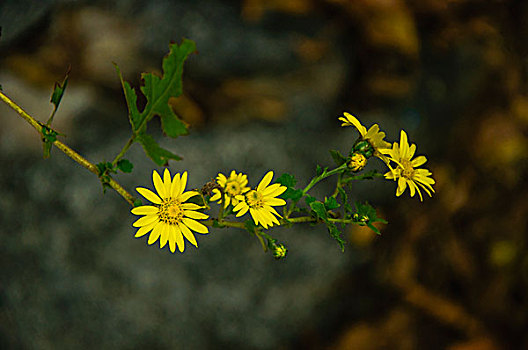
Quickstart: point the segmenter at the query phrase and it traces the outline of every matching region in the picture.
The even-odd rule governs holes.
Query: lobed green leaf
[[[118,161],[116,165],[118,169],[125,173],[131,173],[133,168],[133,164],[128,160],[126,159],[122,159]]]
[[[154,162],[160,166],[167,166],[170,159],[177,160],[181,160],[182,158],[163,148],[159,146],[157,142],[149,135],[145,133],[141,133],[137,135],[136,139],[143,147],[146,153]]]

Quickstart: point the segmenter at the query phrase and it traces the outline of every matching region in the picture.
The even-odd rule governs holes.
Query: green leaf
[[[143,201],[142,203],[141,199],[135,199],[135,200],[133,204],[134,207],[142,206],[143,205]]]
[[[171,137],[177,137],[181,135],[187,134],[187,125],[175,115],[168,103],[170,97],[179,97],[182,93],[182,83],[183,65],[188,56],[192,53],[196,51],[195,43],[185,38],[180,46],[174,43],[169,46],[170,50],[168,55],[164,58],[162,66],[163,70],[163,75],[161,78],[151,73],[146,73],[142,74],[142,80],[144,84],[140,88],[147,99],[147,103],[141,115],[141,119],[150,118],[155,115],[160,116],[164,133]]]
[[[58,132],[45,125],[43,125],[41,131],[42,131],[43,139],[42,137],[43,145],[43,158],[45,159],[49,158],[52,145],[57,139]]]
[[[363,203],[355,202],[356,212],[352,215],[356,223],[362,226],[366,225],[378,234],[381,234],[379,230],[372,224],[378,221],[387,225],[387,221],[382,218],[379,218],[375,209],[367,202]]]
[[[141,143],[146,153],[154,162],[160,166],[167,166],[169,159],[177,160],[181,160],[182,158],[163,148],[159,146],[155,140],[149,135],[145,133],[140,133],[136,138],[137,141]]]
[[[346,157],[343,156],[339,151],[335,150],[331,150],[329,151],[334,161],[338,167],[345,163],[346,161]]]
[[[284,186],[291,188],[295,187],[297,181],[294,176],[288,173],[284,173],[275,181],[278,183]]]
[[[51,97],[50,102],[54,104],[56,109],[58,108],[68,83],[69,75],[71,70],[71,66],[70,66],[61,84],[60,82],[55,82],[54,89]]]
[[[315,213],[317,217],[318,218],[324,221],[328,220],[327,215],[327,211],[325,207],[324,203],[323,203],[319,201],[315,201],[311,203],[310,202],[310,207]]]
[[[114,63],[114,67],[115,67],[121,82],[125,97],[125,98],[129,112],[129,120],[132,127],[133,131],[138,131],[141,126],[142,126],[143,120],[139,112],[137,105],[137,96],[136,91],[132,88],[128,82],[123,79],[120,69],[116,63]]]
[[[116,164],[118,169],[125,173],[131,173],[133,168],[133,165],[129,160],[125,159],[121,159]]]
[[[325,206],[327,210],[331,210],[336,209],[340,207],[340,205],[337,201],[335,197],[327,197],[329,198],[325,198],[324,206]]]
[[[327,226],[330,236],[336,240],[340,247],[342,252],[344,252],[345,247],[344,246],[346,242],[342,239],[341,235],[341,231],[338,229],[336,225],[330,222],[326,222]]]
[[[322,174],[324,170],[322,169],[320,165],[317,165],[316,168],[316,175],[318,176]]]
[[[306,203],[309,207],[315,200],[316,202],[316,198],[312,196],[308,195],[306,195],[305,200]]]
[[[295,189],[294,187],[297,181],[293,176],[287,173],[284,173],[277,179],[277,183],[281,183],[280,184],[287,187],[287,190],[282,194],[279,197],[286,200],[286,199],[290,199],[295,202],[296,202],[301,198],[303,194],[302,190],[298,189]]]

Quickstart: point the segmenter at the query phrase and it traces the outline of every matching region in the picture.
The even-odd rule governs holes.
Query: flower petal
[[[179,192],[179,194],[181,194],[183,193],[185,189],[187,184],[188,174],[189,173],[185,172],[182,175],[181,180]]]
[[[162,204],[162,201],[160,197],[156,194],[147,188],[137,187],[136,190],[139,193],[145,198],[152,203],[157,204]]]
[[[178,196],[180,189],[181,180],[180,173],[176,173],[173,179],[172,178],[171,191],[170,190],[172,199],[173,198],[175,198]]]
[[[151,231],[159,222],[155,221],[150,224],[140,227],[137,231],[134,237],[138,238],[143,236],[147,233]]]
[[[161,223],[160,242],[160,247],[161,249],[165,247],[165,246],[168,242],[169,236],[169,225],[168,225],[164,223],[162,225]]]
[[[169,248],[172,253],[175,253],[176,247],[176,238],[175,229],[173,225],[169,225],[168,233],[169,241]]]
[[[168,197],[168,194],[166,190],[163,182],[159,174],[155,169],[153,172],[153,180],[154,186],[160,198],[165,199]]]
[[[171,225],[172,230],[171,231],[174,239],[177,245],[180,252],[183,252],[185,248],[185,244],[183,236],[181,231],[178,226]]]
[[[164,226],[165,224],[160,222],[159,224],[154,227],[151,233],[147,242],[150,246],[151,245],[160,237],[162,228],[164,228]]]
[[[270,183],[273,177],[273,171],[269,171],[263,178],[259,184],[257,188],[257,192],[262,192]]]
[[[154,222],[159,220],[157,215],[146,215],[148,216],[144,216],[135,221],[132,225],[135,227],[139,227],[146,226]]]
[[[196,239],[194,235],[189,229],[189,228],[182,223],[180,222],[178,225],[178,226],[182,233],[185,238],[192,244],[196,247],[198,247],[198,245]]]
[[[239,217],[243,215],[248,211],[249,207],[246,202],[241,201],[243,202],[238,203],[233,209],[233,211],[238,212],[235,217]]]
[[[165,168],[164,173],[163,179],[164,185],[167,195],[171,195],[170,194],[172,183],[170,172],[167,168]]]
[[[412,166],[414,167],[418,167],[422,165],[427,162],[427,158],[424,156],[419,156],[417,157],[411,161]]]
[[[286,204],[286,201],[280,198],[270,198],[265,200],[265,204],[271,206],[281,206]]]
[[[153,206],[145,205],[147,206],[140,206],[136,207],[131,210],[131,213],[135,215],[150,215],[155,214],[157,213],[159,209],[157,207]]]
[[[187,210],[195,210],[202,209],[203,207],[194,203],[182,203],[181,206],[182,209]]]
[[[206,214],[200,212],[188,210],[185,210],[184,213],[185,216],[190,218],[200,220],[207,219],[209,216]]]
[[[204,225],[192,219],[187,218],[183,217],[182,220],[183,224],[184,224],[189,228],[192,230],[202,234],[206,234],[209,232],[207,226]]]
[[[179,199],[182,203],[186,201],[190,198],[194,196],[199,195],[199,193],[195,191],[188,191],[184,193],[179,195]]]
[[[405,190],[407,186],[407,183],[405,178],[401,177],[398,180],[398,185],[396,193],[396,196],[401,196],[401,195]]]

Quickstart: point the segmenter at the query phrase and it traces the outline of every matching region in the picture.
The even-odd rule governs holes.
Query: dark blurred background
[[[202,349],[235,348],[262,349],[528,349],[527,137],[528,121],[528,2],[519,0],[241,0],[147,1],[4,0],[0,5],[0,79],[4,92],[41,121],[45,121],[52,109],[49,99],[54,82],[61,79],[71,64],[71,79],[53,125],[67,136],[63,140],[94,163],[114,158],[128,138],[127,110],[112,62],[118,62],[127,80],[137,87],[141,71],[159,71],[170,41],[195,40],[198,50],[185,65],[184,95],[173,102],[173,109],[191,125],[191,135],[173,140],[164,139],[154,124],[151,128],[164,146],[185,158],[180,162],[171,162],[171,172],[190,171],[189,187],[199,187],[219,173],[235,169],[247,173],[253,187],[268,170],[294,173],[304,187],[317,165],[330,166],[329,148],[347,152],[358,134],[352,128],[342,129],[337,119],[345,110],[357,115],[364,124],[379,123],[392,142],[404,128],[434,174],[436,195],[421,202],[407,194],[395,199],[395,183],[381,180],[363,183],[351,193],[355,199],[369,200],[389,222],[378,237],[367,229],[352,227],[344,235],[348,243],[343,254],[323,227],[300,226],[270,231],[290,248],[288,257],[280,262],[263,253],[258,241],[243,231],[213,229],[208,236],[198,236],[199,250],[189,245],[183,255],[145,245],[146,239],[135,239],[129,205],[110,190],[104,196],[98,179],[53,148],[51,158],[43,161],[40,139],[33,129],[4,105],[0,105],[0,349],[135,349]],[[136,144],[127,156],[135,165],[133,175],[117,177],[126,187],[151,186],[153,164]],[[324,182],[313,194],[326,195],[332,186]]]

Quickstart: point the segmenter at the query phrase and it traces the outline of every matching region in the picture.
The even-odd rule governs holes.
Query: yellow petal
[[[269,171],[263,178],[259,184],[257,188],[257,192],[261,192],[268,186],[271,181],[273,177],[273,171]]]
[[[219,173],[217,177],[217,182],[220,186],[225,187],[227,180],[226,176],[224,174],[220,173]]]
[[[178,226],[171,225],[172,230],[171,231],[173,235],[173,239],[174,238],[180,252],[183,252],[185,248],[185,244],[183,236],[181,231]]]
[[[213,191],[214,195],[210,198],[210,201],[217,201],[221,199],[221,194],[220,190],[217,189],[213,189]]]
[[[250,214],[254,221],[255,225],[259,225],[260,220],[261,221],[257,211],[253,208],[249,208]]]
[[[419,156],[417,157],[411,161],[412,166],[414,167],[418,167],[422,165],[427,162],[427,158],[424,156]]]
[[[267,197],[276,197],[280,195],[286,191],[287,189],[287,187],[283,186],[281,186],[275,189],[275,190],[271,192],[267,192],[267,188],[264,192],[265,192],[264,196]],[[271,187],[274,185],[270,186]]]
[[[139,193],[145,198],[151,202],[155,204],[161,204],[162,202],[161,198],[153,192],[150,190],[145,188],[139,187],[137,187],[136,190]]]
[[[405,178],[401,177],[398,180],[398,185],[396,193],[396,196],[401,196],[401,195],[405,190],[407,186],[407,184]]]
[[[281,206],[286,204],[286,201],[282,199],[278,198],[269,198],[271,199],[266,199],[265,202],[266,205],[275,206]]]
[[[155,214],[157,213],[159,209],[157,207],[153,206],[147,206],[149,205],[145,206],[140,206],[136,207],[131,210],[131,213],[137,215],[150,215]]]
[[[157,215],[148,215],[140,218],[136,221],[133,224],[134,227],[140,227],[148,225],[154,222],[159,220]]]
[[[182,209],[187,210],[197,210],[203,208],[203,207],[193,203],[182,203],[181,206]]]
[[[172,181],[171,188],[171,197],[174,198],[178,197],[180,189],[181,180],[180,173],[176,173]]]
[[[171,225],[169,225],[168,233],[169,241],[169,248],[172,253],[175,253],[176,247],[176,241],[175,230],[173,226]]]
[[[153,172],[153,182],[156,190],[161,199],[166,199],[168,196],[168,194],[166,190],[163,182],[159,174],[155,169]]]
[[[179,195],[179,197],[178,197],[181,202],[185,202],[186,201],[190,198],[194,196],[199,195],[199,193],[195,191],[189,191]]]
[[[156,221],[148,225],[146,225],[138,229],[134,237],[138,238],[144,236],[144,235],[152,230],[156,224],[160,223]]]
[[[189,173],[185,172],[182,175],[181,180],[179,192],[179,194],[181,194],[183,193],[185,189],[187,184],[188,174]]]
[[[167,195],[170,195],[171,188],[172,182],[170,172],[167,168],[165,168],[164,173],[163,179],[164,185]]]
[[[207,219],[209,216],[203,213],[195,211],[187,210],[183,212],[185,216],[190,218],[200,220]]]
[[[245,202],[239,202],[233,209],[233,211],[238,212],[235,217],[239,217],[243,215],[248,211],[249,207]]]
[[[164,223],[160,223],[154,227],[151,233],[147,242],[150,246],[151,245],[160,237],[162,228],[163,228],[165,224]]]
[[[166,224],[162,224],[160,235],[160,247],[161,249],[164,248],[168,241],[169,235],[169,225]]]
[[[183,217],[182,220],[185,225],[192,230],[202,234],[207,234],[208,232],[208,227],[192,219],[187,218]]]
[[[183,234],[186,239],[192,244],[196,247],[198,247],[198,245],[196,239],[194,235],[184,224],[180,222],[178,225],[179,228]]]
[[[406,131],[402,130],[401,129],[400,138],[400,157],[403,159],[408,159],[407,157],[407,153],[409,149],[409,148]]]
[[[361,124],[357,118],[350,114],[346,112],[344,112],[344,116],[345,116],[347,121],[357,129],[360,133],[363,138],[367,133],[367,131],[365,127]]]

